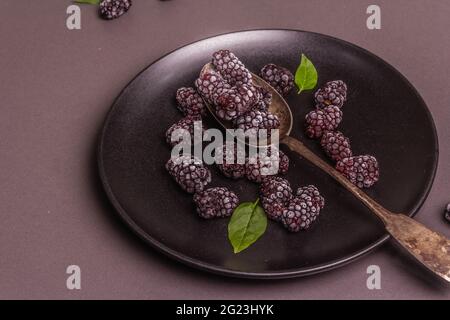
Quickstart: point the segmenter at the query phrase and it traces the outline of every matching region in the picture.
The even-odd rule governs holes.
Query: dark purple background
[[[440,140],[440,163],[433,190],[416,219],[450,237],[450,226],[442,220],[442,209],[450,199],[449,185],[450,177],[450,91],[448,87],[450,71],[449,50],[450,4],[444,0],[429,2],[417,0],[376,1],[382,8],[382,30],[370,31],[365,27],[366,9],[372,1],[350,0],[290,1],[256,0],[175,0],[163,2],[152,0],[135,0],[132,10],[121,19],[111,22],[98,20],[95,7],[82,6],[82,31],[68,31],[65,25],[67,0],[26,1],[2,0],[0,6],[0,86],[2,114],[0,120],[0,298],[85,298],[226,298],[231,299],[404,298],[427,298],[450,299],[450,290],[426,275],[389,243],[369,256],[340,269],[308,278],[265,282],[229,279],[199,272],[175,263],[142,244],[116,219],[98,184],[95,167],[95,149],[96,137],[106,114],[115,97],[132,77],[151,62],[169,51],[196,40],[224,32],[258,28],[291,28],[309,30],[338,37],[366,48],[392,64],[409,79],[422,95],[434,116]],[[82,270],[82,291],[67,291],[65,268],[71,264],[78,264]],[[366,287],[366,267],[372,264],[380,265],[382,273],[382,290],[369,291]]]

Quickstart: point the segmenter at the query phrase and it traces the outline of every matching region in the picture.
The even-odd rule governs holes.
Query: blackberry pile
[[[124,14],[131,8],[132,4],[132,0],[102,0],[99,5],[99,13],[102,18],[108,20],[110,20],[118,18]]]
[[[336,169],[354,184],[360,188],[368,188],[374,185],[379,179],[379,166],[375,157],[370,155],[353,156],[353,152],[351,148],[350,141],[343,133],[337,130],[342,120],[343,116],[342,108],[347,98],[347,86],[343,80],[335,80],[326,83],[323,87],[317,90],[314,95],[316,108],[306,115],[306,133],[308,137],[318,139],[320,138],[320,144],[325,153],[336,163]]]
[[[231,216],[234,210],[239,204],[239,199],[237,195],[232,191],[224,187],[215,187],[199,192],[194,195],[193,200],[196,206],[198,215],[205,219],[219,218]]]
[[[272,63],[266,65],[261,69],[260,74],[261,78],[262,78],[280,93],[281,95],[285,96],[289,94],[294,87],[294,77],[292,73],[287,69],[283,67],[278,66]]]
[[[170,158],[166,164],[166,168],[169,173],[180,186],[183,190],[191,194],[203,191],[206,186],[211,182],[211,173],[208,168],[204,167],[202,161],[191,156],[184,156],[174,159]]]

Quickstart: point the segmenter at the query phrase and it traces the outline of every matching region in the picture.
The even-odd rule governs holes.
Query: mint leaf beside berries
[[[99,5],[101,1],[102,0],[76,0],[73,2],[81,4],[86,4]]]
[[[259,199],[254,202],[246,202],[239,205],[234,211],[228,226],[228,236],[234,250],[234,253],[239,253],[247,248],[255,242],[265,233],[267,226],[267,218],[263,208],[259,204]]]
[[[317,71],[313,63],[303,54],[302,54],[301,58],[301,62],[296,71],[295,76],[295,82],[298,88],[298,95],[303,91],[307,90],[311,90],[315,88],[317,84],[318,76]]]

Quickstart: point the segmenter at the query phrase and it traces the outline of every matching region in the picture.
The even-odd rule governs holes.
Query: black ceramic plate
[[[101,178],[109,198],[126,224],[150,245],[177,260],[201,269],[230,276],[254,278],[281,278],[305,275],[324,271],[345,264],[378,246],[388,238],[380,222],[357,200],[329,177],[296,155],[284,149],[290,157],[291,163],[288,178],[293,186],[316,184],[326,198],[326,205],[318,221],[309,231],[291,234],[278,224],[270,222],[264,236],[247,250],[235,256],[227,238],[227,219],[207,221],[201,219],[195,214],[191,196],[184,193],[166,173],[164,166],[170,155],[170,148],[165,144],[164,135],[167,128],[182,117],[176,108],[175,93],[180,86],[192,86],[202,66],[207,62],[214,51],[224,48],[231,49],[254,73],[267,63],[273,62],[295,71],[302,51],[312,60],[318,69],[320,86],[329,80],[344,79],[349,87],[348,101],[344,107],[344,119],[339,129],[351,138],[354,154],[371,154],[378,158],[381,169],[381,180],[368,193],[386,207],[394,211],[414,215],[424,201],[431,187],[438,161],[438,144],[433,120],[421,97],[406,79],[390,65],[365,50],[343,41],[314,33],[286,30],[259,30],[226,34],[193,43],[164,56],[140,73],[120,94],[107,117],[100,141],[98,158]],[[313,108],[313,97],[311,92],[299,95],[293,92],[287,98],[294,115],[294,128],[291,135],[303,141],[318,154],[325,158],[316,141],[307,139],[303,133],[305,114]],[[234,181],[222,177],[215,168],[211,168],[213,175],[213,186],[226,186],[236,191],[242,201],[255,201],[258,187],[246,180]]]

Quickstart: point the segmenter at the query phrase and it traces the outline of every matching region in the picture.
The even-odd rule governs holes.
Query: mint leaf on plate
[[[314,89],[317,84],[318,76],[317,71],[313,63],[312,63],[303,53],[301,57],[301,62],[295,73],[295,82],[298,88],[298,94],[305,90],[309,90]]]
[[[247,202],[240,204],[234,211],[228,226],[228,236],[234,250],[234,253],[238,253],[246,249],[261,237],[267,229],[267,218],[262,207],[258,205],[259,199],[255,203]]]
[[[102,0],[76,0],[73,2],[81,4],[86,4],[99,5],[101,1]]]

